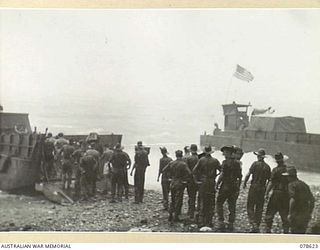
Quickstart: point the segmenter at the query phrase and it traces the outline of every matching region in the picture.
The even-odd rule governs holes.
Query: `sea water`
[[[159,167],[159,160],[162,156],[159,147],[162,146],[168,147],[169,155],[171,158],[175,159],[174,154],[175,150],[180,149],[181,151],[186,144],[166,144],[162,145],[151,145],[151,151],[149,159],[150,159],[150,165],[147,169],[146,174],[146,187],[152,189],[161,190],[161,183],[156,181],[157,179]],[[320,173],[314,173],[303,171],[298,171],[298,177],[305,182],[310,185],[319,185],[320,181]],[[243,180],[248,171],[253,162],[257,160],[257,156],[252,153],[254,152],[250,152],[244,154],[242,158],[242,168]],[[267,154],[265,161],[272,169],[277,165],[273,156]],[[220,163],[225,159],[220,150],[216,150],[212,155],[214,157],[218,159]],[[133,159],[134,155],[133,145],[129,145],[126,149],[132,159]],[[129,182],[133,184],[133,178],[129,176]],[[201,153],[201,150],[198,151]]]
[[[223,115],[221,105],[212,99],[207,99],[200,103],[186,102],[179,100],[179,96],[177,93],[175,101],[161,96],[154,96],[154,101],[145,103],[139,99],[137,102],[131,102],[121,101],[121,98],[107,99],[103,99],[103,92],[100,98],[88,98],[72,96],[66,96],[58,101],[51,100],[48,96],[47,102],[36,98],[30,101],[11,100],[5,104],[6,111],[29,113],[32,126],[37,126],[38,131],[43,132],[46,127],[55,135],[59,132],[63,132],[66,134],[87,134],[90,132],[96,132],[101,134],[112,133],[123,134],[123,138],[122,143],[132,160],[134,159],[134,147],[137,142],[141,140],[147,146],[151,146],[150,161],[150,165],[147,169],[146,174],[146,188],[153,189],[160,189],[161,185],[157,182],[160,154],[159,146],[166,146],[171,156],[175,160],[175,151],[193,143],[199,146],[200,140],[200,134],[207,133],[212,135],[213,125],[214,122],[218,122],[222,128],[223,122]],[[311,185],[318,185],[320,182],[320,174],[299,171],[299,177]],[[252,163],[257,159],[253,152],[244,154],[242,159],[243,165],[243,176],[245,176]],[[266,161],[272,168],[277,166],[272,156],[267,156]],[[224,158],[218,148],[213,154],[221,163]],[[314,114],[306,114],[307,117],[315,117]],[[129,182],[133,184],[133,178],[129,176]]]

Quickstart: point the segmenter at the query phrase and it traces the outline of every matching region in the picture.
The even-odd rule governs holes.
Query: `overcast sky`
[[[227,101],[250,102],[256,107],[261,108],[272,106],[281,114],[305,117],[308,129],[312,132],[320,132],[320,10],[289,10],[227,9],[169,10],[0,10],[0,101],[6,111],[27,112],[36,117],[43,113],[49,103],[58,103],[62,109],[69,108],[78,113],[75,103],[80,100],[84,104],[95,105],[99,108],[120,106],[130,112],[135,112],[136,108],[145,105],[153,107],[156,112],[171,112],[175,114],[182,110],[211,110]],[[232,77],[237,63],[249,70],[255,77],[251,84]],[[44,107],[41,111],[30,110],[35,103]]]

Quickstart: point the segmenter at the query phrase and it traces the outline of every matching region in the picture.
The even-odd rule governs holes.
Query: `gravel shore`
[[[110,196],[98,193],[96,201],[92,202],[83,202],[70,205],[60,205],[52,203],[40,194],[30,196],[24,195],[12,195],[4,193],[0,193],[0,231],[97,231],[111,232],[118,231],[125,231],[180,232],[198,232],[199,229],[195,223],[187,218],[187,196],[185,193],[184,200],[183,211],[181,216],[182,222],[171,224],[168,223],[168,213],[162,209],[162,192],[146,189],[144,203],[140,204],[133,204],[133,190],[130,190],[130,195],[129,200],[124,200],[120,203],[110,203]],[[241,191],[237,204],[237,214],[234,232],[239,232],[244,233],[249,232],[250,228],[246,210],[247,189]],[[313,217],[309,225],[308,233],[311,233],[311,228],[315,223],[320,221],[320,186],[311,186],[312,191],[316,199],[316,204],[314,210]],[[277,234],[281,232],[281,224],[280,217],[277,215],[274,221],[273,232]],[[214,218],[214,226],[212,231],[215,232],[216,221]],[[264,233],[264,223],[261,227],[261,232]]]

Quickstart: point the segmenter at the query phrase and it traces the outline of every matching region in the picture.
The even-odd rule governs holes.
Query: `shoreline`
[[[200,228],[191,220],[187,216],[187,203],[188,197],[185,191],[181,217],[182,222],[170,224],[168,221],[168,212],[163,210],[162,201],[162,195],[161,191],[149,189],[145,191],[145,198],[143,204],[133,204],[134,193],[131,186],[128,200],[123,199],[123,202],[110,203],[110,195],[104,195],[98,192],[96,202],[84,202],[67,205],[59,205],[51,202],[41,195],[28,196],[24,195],[13,195],[4,193],[0,194],[1,207],[0,212],[0,231],[16,231],[51,232],[55,231],[66,232],[125,232],[129,231],[136,232],[199,232]],[[236,220],[234,226],[235,228],[234,233],[249,233],[250,227],[246,210],[246,202],[249,185],[245,190],[241,189],[237,204]],[[312,185],[310,187],[315,197],[316,201],[312,219],[309,224],[308,231],[310,233],[311,228],[315,223],[320,221],[320,185]],[[279,234],[281,230],[281,221],[279,215],[275,215],[272,233]],[[214,226],[212,230],[213,233],[218,232],[216,228],[217,224],[216,217],[214,217],[213,222]],[[261,229],[261,233],[265,233],[264,228],[264,223],[262,222]],[[228,213],[225,205],[225,217]]]

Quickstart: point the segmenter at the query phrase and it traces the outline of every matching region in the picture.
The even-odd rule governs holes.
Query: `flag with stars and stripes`
[[[233,75],[234,76],[239,79],[245,81],[249,82],[253,80],[254,78],[254,76],[247,70],[239,65],[238,64],[235,72]]]

